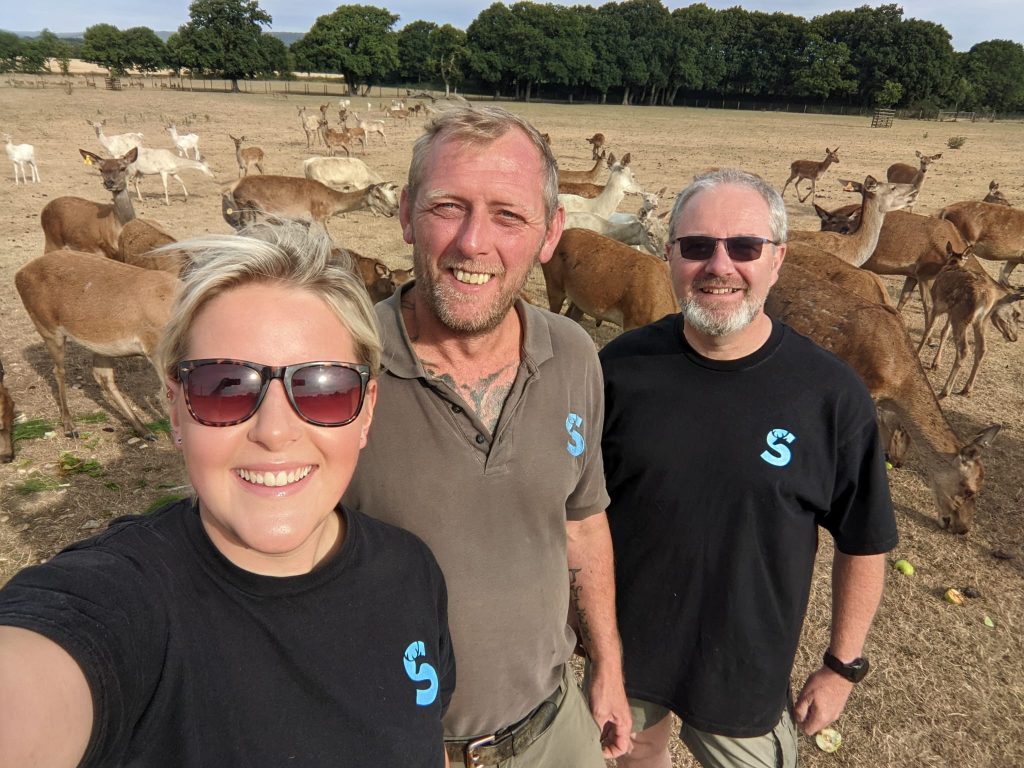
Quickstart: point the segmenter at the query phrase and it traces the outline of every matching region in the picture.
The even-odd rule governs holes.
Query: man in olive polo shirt
[[[458,684],[444,723],[451,765],[497,765],[521,768],[604,768],[603,757],[617,757],[629,747],[630,717],[621,674],[621,649],[615,624],[611,550],[601,453],[603,394],[600,369],[592,340],[574,323],[517,299],[533,266],[550,258],[562,231],[564,213],[557,203],[557,166],[546,143],[531,125],[504,110],[486,107],[451,110],[436,118],[416,144],[399,215],[405,240],[414,246],[415,282],[377,307],[384,347],[375,425],[344,500],[377,517],[413,531],[429,544],[445,573]],[[593,662],[589,710],[567,666],[576,639],[565,623],[571,597],[579,619],[582,640]]]

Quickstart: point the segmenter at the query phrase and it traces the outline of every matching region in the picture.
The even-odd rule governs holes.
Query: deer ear
[[[631,157],[631,153],[627,153],[623,158],[620,164],[624,167],[629,165],[630,163]]]
[[[387,277],[390,272],[389,268],[385,265],[381,263],[375,263],[374,267],[376,274],[381,277]]]
[[[138,158],[138,147],[134,147],[128,151],[121,159],[125,161],[129,164],[135,163]]]
[[[976,458],[981,455],[982,450],[989,448],[1001,428],[1001,424],[993,424],[982,431],[969,443],[960,451],[961,458]]]
[[[828,220],[831,216],[830,212],[827,211],[815,203],[812,203],[816,213],[821,220],[824,221]]]

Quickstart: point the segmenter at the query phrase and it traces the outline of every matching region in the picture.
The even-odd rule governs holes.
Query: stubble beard
[[[489,306],[474,314],[455,312],[456,307],[479,301],[474,296],[463,294],[436,280],[429,264],[429,259],[414,245],[414,276],[419,293],[434,316],[446,327],[457,334],[467,336],[487,334],[497,328],[508,314],[527,281],[530,269],[525,270],[521,278],[513,283],[506,280],[498,294]],[[492,276],[491,280],[500,280],[507,277],[505,270]],[[532,268],[540,252],[539,248],[530,264]],[[448,269],[439,265],[438,270]]]
[[[711,337],[722,337],[740,331],[752,323],[764,306],[767,297],[753,295],[748,288],[742,304],[733,310],[712,309],[701,304],[699,291],[695,297],[680,298],[679,303],[685,322],[700,332]]]

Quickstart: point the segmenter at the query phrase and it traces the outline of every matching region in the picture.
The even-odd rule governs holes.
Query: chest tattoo
[[[514,382],[517,364],[510,364],[501,368],[474,381],[459,382],[449,373],[439,371],[424,361],[424,368],[430,375],[443,382],[460,395],[466,403],[472,407],[480,420],[493,436],[502,409]]]

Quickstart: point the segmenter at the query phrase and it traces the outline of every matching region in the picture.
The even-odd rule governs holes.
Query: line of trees
[[[894,106],[931,111],[941,108],[1024,111],[1024,45],[1008,40],[987,40],[962,53],[955,52],[946,28],[930,21],[904,18],[901,6],[894,4],[835,11],[808,20],[791,14],[750,11],[737,7],[719,11],[700,3],[669,11],[660,0],[625,0],[594,7],[518,2],[508,5],[497,1],[479,14],[466,29],[416,20],[395,31],[399,17],[386,9],[367,5],[343,5],[317,19],[308,32],[289,47],[262,29],[272,21],[256,0],[194,0],[189,7],[190,20],[164,43],[147,27],[120,30],[105,23],[86,29],[81,56],[118,73],[130,67],[146,71],[161,68],[236,79],[257,76],[289,76],[292,71],[339,73],[356,92],[386,81],[476,88],[517,99],[547,97],[671,105],[681,98],[716,97],[768,101],[814,101],[863,106]],[[43,48],[42,36],[32,43],[35,53],[12,55],[15,44],[0,32],[0,65],[28,66]]]

